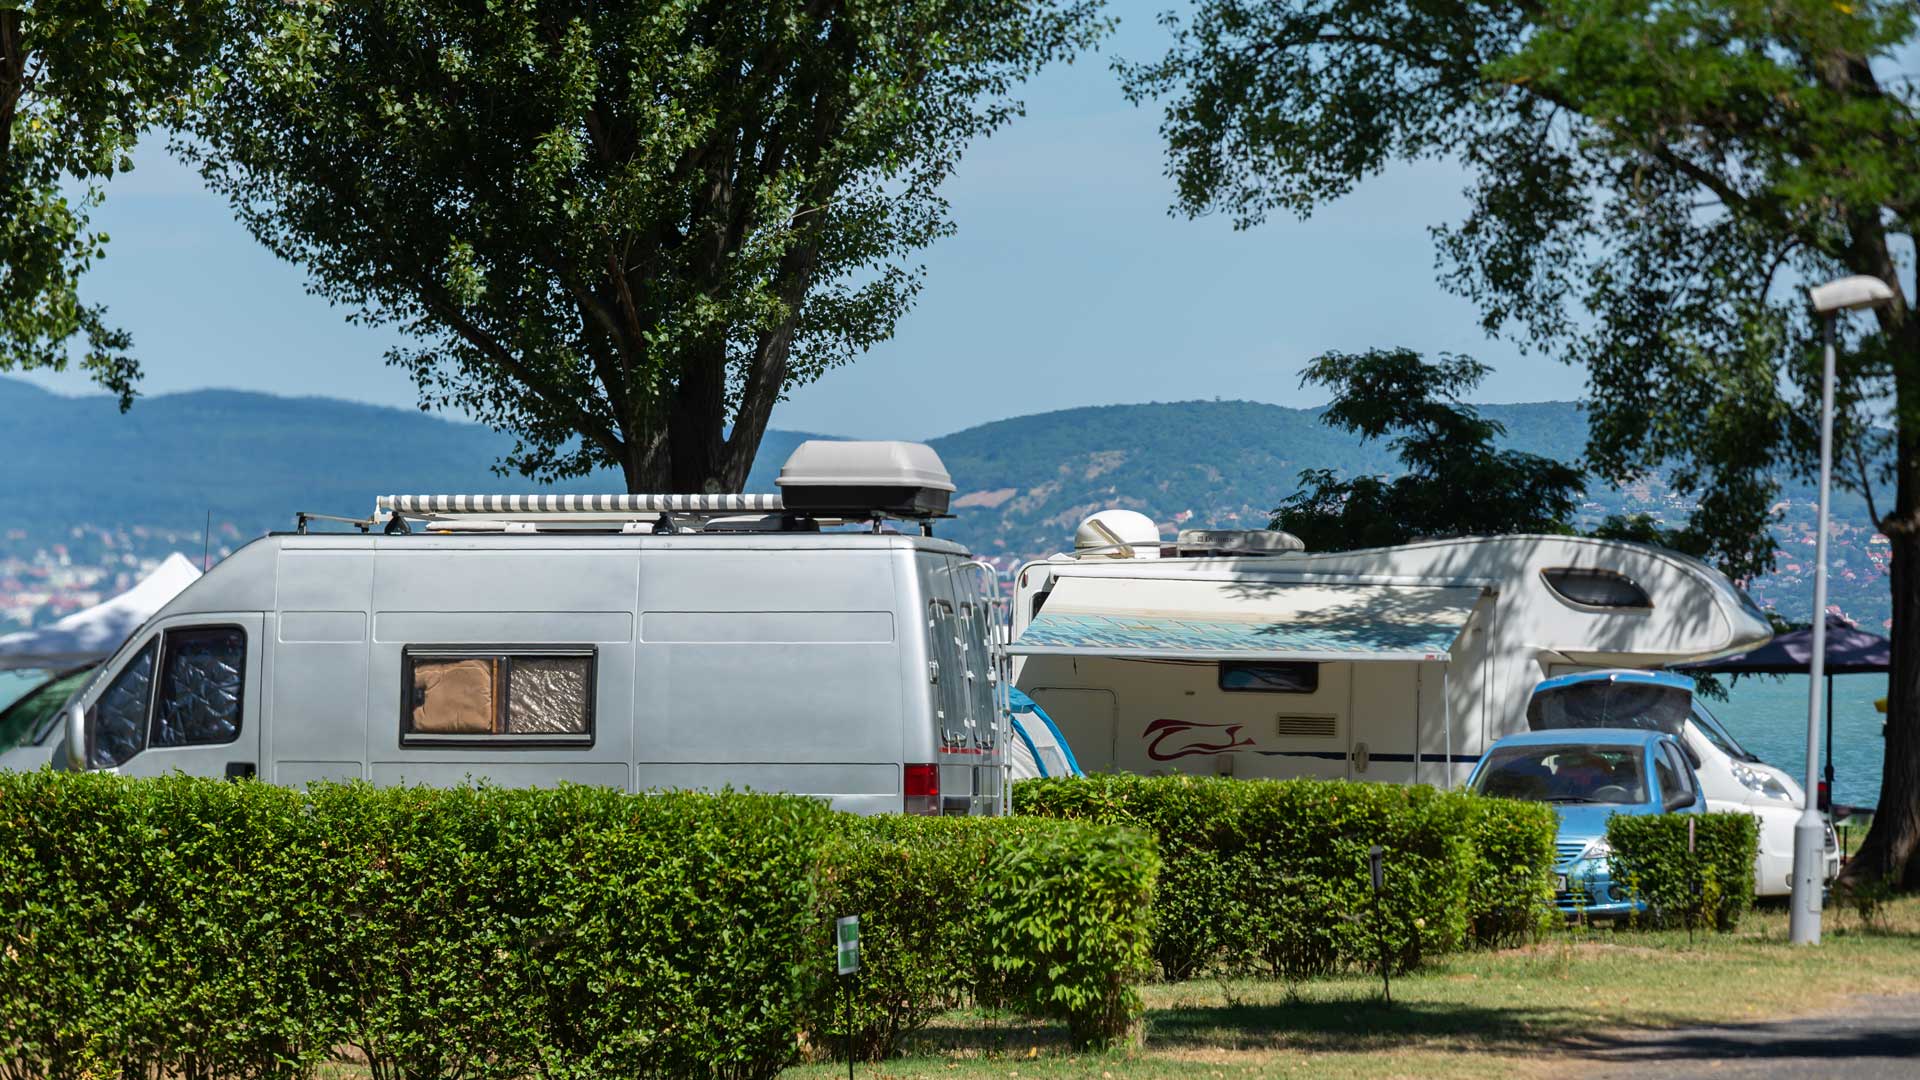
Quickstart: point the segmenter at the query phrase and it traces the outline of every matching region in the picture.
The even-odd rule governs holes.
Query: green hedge
[[[1708,814],[1614,815],[1608,822],[1607,839],[1612,851],[1609,861],[1615,891],[1646,902],[1645,922],[1656,927],[1701,926],[1732,932],[1753,905],[1753,878],[1758,842],[1758,823],[1752,815],[1741,813],[1712,813]],[[1694,827],[1693,851],[1688,850],[1688,824]]]
[[[773,1076],[798,1054],[797,1031],[822,1042],[838,1034],[829,928],[835,914],[863,914],[866,952],[858,1028],[869,1053],[882,1052],[936,1010],[971,999],[1064,1020],[1079,1045],[1123,1039],[1138,1021],[1156,857],[1145,833],[1106,826],[1027,819],[859,819],[803,798],[725,793],[634,796],[571,785],[554,791],[316,786],[312,791],[179,777],[157,780],[48,772],[0,775],[0,1078],[176,1075],[185,1078],[303,1076],[340,1047],[355,1049],[379,1080],[420,1077]]]
[[[895,1052],[901,1039],[940,1012],[969,1002],[1066,1020],[1076,1045],[1105,1045],[1130,1037],[1141,1012],[1137,984],[1147,974],[1150,902],[1157,863],[1150,838],[1134,830],[1032,819],[848,818],[821,860],[822,929],[837,915],[861,915],[862,971],[855,981],[817,982],[807,1018],[806,1039],[825,1053],[838,1054],[847,1033],[847,998],[851,990],[855,1055],[871,1061]]]
[[[812,874],[833,815],[810,800],[741,794],[632,797],[585,787],[545,791],[318,788],[310,797],[274,786],[177,778],[147,781],[45,772],[0,775],[0,1056],[0,1071],[19,1076],[178,1075],[183,1077],[300,1075],[341,1045],[364,1052],[376,1076],[771,1076],[792,1059],[816,930]]]
[[[1554,816],[1548,807],[1438,792],[1429,787],[1323,781],[1102,775],[1083,778],[1025,781],[1015,786],[1014,807],[1021,814],[1136,825],[1157,835],[1163,866],[1155,894],[1153,957],[1163,977],[1178,980],[1216,967],[1231,971],[1263,970],[1291,978],[1319,974],[1345,967],[1378,968],[1381,933],[1385,933],[1390,966],[1401,971],[1471,941],[1496,942],[1530,934],[1544,924],[1552,894]],[[1376,843],[1386,848],[1386,892],[1377,914],[1367,864],[1367,850]]]

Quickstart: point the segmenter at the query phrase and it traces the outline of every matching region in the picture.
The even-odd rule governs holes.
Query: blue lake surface
[[[1809,678],[1802,676],[1748,676],[1731,685],[1728,701],[1705,700],[1708,708],[1753,753],[1804,782]],[[1883,716],[1874,709],[1874,702],[1889,692],[1886,675],[1844,675],[1833,679],[1833,757],[1836,803],[1871,808],[1878,803],[1884,755]]]
[[[1804,779],[1808,679],[1804,676],[1743,677],[1730,687],[1729,701],[1706,700],[1708,707],[1751,752],[1799,779]],[[1872,808],[1878,802],[1884,751],[1881,715],[1874,710],[1874,700],[1887,694],[1887,678],[1883,675],[1847,675],[1834,678],[1834,733],[1835,801],[1841,804]],[[41,679],[38,675],[0,671],[0,708]]]

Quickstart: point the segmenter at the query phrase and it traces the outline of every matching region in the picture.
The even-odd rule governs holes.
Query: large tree
[[[1689,526],[1724,567],[1743,577],[1770,565],[1770,511],[1783,477],[1812,469],[1817,324],[1798,286],[1844,272],[1876,275],[1896,290],[1895,304],[1842,327],[1840,481],[1866,495],[1877,527],[1890,538],[1894,655],[1881,804],[1849,879],[1886,875],[1920,888],[1920,322],[1912,311],[1910,244],[1920,233],[1920,91],[1902,67],[1917,43],[1912,5],[1872,0],[1540,0],[1518,3],[1402,0],[1201,0],[1165,58],[1123,73],[1136,96],[1165,98],[1171,170],[1185,211],[1224,210],[1245,226],[1276,210],[1306,214],[1397,159],[1449,158],[1469,173],[1465,218],[1437,229],[1443,281],[1480,304],[1486,326],[1585,366],[1590,378],[1590,464],[1616,482],[1662,468],[1699,505]]]
[[[699,0],[682,3],[593,3],[582,0],[240,0],[248,28],[224,59],[225,83],[181,146],[265,244],[309,270],[314,289],[372,321],[396,324],[421,343],[389,355],[416,378],[423,408],[457,408],[519,438],[506,465],[541,480],[617,466],[633,491],[739,490],[777,400],[889,335],[922,282],[911,256],[952,228],[939,188],[967,146],[1019,112],[1009,92],[1039,67],[1089,44],[1104,28],[1095,0]]]
[[[1387,438],[1405,470],[1398,476],[1344,476],[1332,469],[1303,470],[1300,489],[1274,511],[1272,526],[1300,537],[1311,551],[1332,551],[1400,544],[1427,537],[1568,532],[1584,482],[1580,469],[1548,458],[1497,446],[1506,428],[1460,400],[1485,378],[1487,366],[1464,356],[1445,356],[1430,362],[1408,349],[1378,349],[1359,354],[1330,353],[1314,358],[1303,373],[1302,383],[1330,390],[1333,399],[1320,418],[1324,424],[1371,439]]]
[[[108,237],[89,225],[109,177],[132,168],[131,153],[139,137],[154,126],[178,121],[190,107],[206,61],[223,28],[220,3],[185,0],[149,3],[125,0],[0,0],[0,370],[64,369],[74,355],[95,380],[118,396],[123,409],[130,405],[139,371],[127,333],[109,323],[103,306],[80,299],[79,280],[104,250]]]

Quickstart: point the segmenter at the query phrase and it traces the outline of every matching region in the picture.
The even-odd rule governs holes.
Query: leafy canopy
[[[1622,483],[1659,468],[1699,506],[1693,521],[1718,561],[1741,577],[1766,569],[1773,547],[1767,531],[1782,472],[1807,474],[1812,433],[1803,409],[1818,373],[1812,316],[1791,284],[1849,271],[1897,279],[1893,251],[1913,229],[1920,161],[1911,81],[1877,76],[1914,30],[1907,4],[1723,0],[1555,0],[1542,4],[1204,0],[1161,61],[1124,70],[1135,97],[1168,97],[1164,127],[1181,210],[1228,213],[1244,227],[1277,210],[1304,215],[1395,161],[1449,157],[1468,174],[1466,218],[1437,228],[1443,282],[1479,303],[1486,328],[1584,367],[1590,373],[1590,462],[1605,479]],[[1870,496],[1894,450],[1888,418],[1910,427],[1920,396],[1895,393],[1895,360],[1877,339],[1846,349],[1841,392],[1844,482]],[[1905,324],[1904,299],[1880,324]]]
[[[1369,440],[1386,437],[1407,471],[1397,477],[1359,476],[1344,478],[1334,469],[1311,469],[1301,472],[1301,488],[1274,511],[1272,526],[1300,537],[1310,550],[1341,550],[1392,545],[1426,537],[1566,532],[1584,485],[1580,470],[1545,457],[1496,447],[1506,429],[1459,400],[1486,376],[1487,366],[1464,356],[1447,356],[1430,363],[1408,349],[1391,349],[1355,354],[1327,353],[1309,363],[1301,381],[1332,390],[1333,398],[1321,421]]]
[[[1588,463],[1616,483],[1660,469],[1697,505],[1686,528],[1727,571],[1746,577],[1772,564],[1774,507],[1782,476],[1815,471],[1818,373],[1817,317],[1796,287],[1846,273],[1875,275],[1894,289],[1897,299],[1868,318],[1843,319],[1837,398],[1838,482],[1863,494],[1876,525],[1892,542],[1894,672],[1881,805],[1848,879],[1920,882],[1920,523],[1920,329],[1909,288],[1920,221],[1920,90],[1910,71],[1916,40],[1916,7],[1892,0],[1555,0],[1524,4],[1454,0],[1200,0],[1164,59],[1123,70],[1133,95],[1166,99],[1164,130],[1182,210],[1227,212],[1245,226],[1276,210],[1305,214],[1394,161],[1448,157],[1468,173],[1465,218],[1437,229],[1443,282],[1478,303],[1486,327],[1585,367],[1590,379]]]
[[[130,405],[140,368],[131,354],[131,336],[108,322],[103,305],[85,303],[79,296],[79,280],[95,260],[103,256],[108,237],[89,225],[110,176],[132,168],[131,151],[141,134],[156,126],[180,121],[205,75],[204,63],[220,33],[222,5],[198,0],[0,0],[0,370],[65,369],[76,347],[81,365],[97,382],[118,396],[123,409]]]
[[[241,0],[247,29],[222,58],[228,77],[183,147],[264,244],[310,269],[315,290],[373,322],[397,324],[421,343],[387,357],[414,375],[423,408],[457,408],[519,438],[505,465],[544,480],[618,466],[631,490],[738,490],[778,399],[887,337],[923,283],[912,254],[954,228],[938,189],[969,144],[1019,113],[1012,89],[1040,66],[1090,44],[1104,29],[1093,0],[695,0],[673,4],[604,5],[558,0],[489,3],[416,0]]]

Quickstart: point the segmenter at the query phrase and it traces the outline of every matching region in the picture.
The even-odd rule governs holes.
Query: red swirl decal
[[[1147,726],[1141,737],[1148,739],[1147,754],[1155,761],[1169,761],[1187,756],[1216,754],[1254,746],[1254,739],[1240,737],[1243,724],[1211,724],[1159,718]],[[1201,740],[1224,737],[1226,742]],[[1170,740],[1173,744],[1163,749],[1163,744]]]

